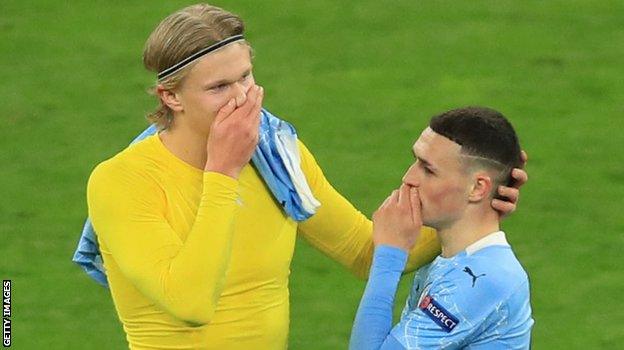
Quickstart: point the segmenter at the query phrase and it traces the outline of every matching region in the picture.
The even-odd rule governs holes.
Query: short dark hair
[[[510,172],[513,168],[522,167],[521,150],[518,138],[512,124],[499,112],[490,108],[471,106],[448,111],[436,116],[432,117],[429,126],[435,132],[453,141],[462,146],[461,153],[483,160],[482,164],[487,165],[503,172],[498,180],[502,184],[509,184],[511,180]]]

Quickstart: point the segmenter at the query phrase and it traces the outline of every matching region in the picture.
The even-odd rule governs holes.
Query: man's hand
[[[414,246],[419,235],[422,224],[420,201],[417,188],[402,184],[398,190],[394,190],[373,215],[373,238],[375,246],[383,244],[396,247],[408,251]]]
[[[503,186],[499,186],[498,191],[497,191],[499,195],[507,199],[507,201],[499,199],[492,199],[492,207],[498,211],[501,217],[504,217],[510,214],[516,210],[519,198],[519,190],[528,180],[528,175],[524,169],[525,166],[528,160],[528,156],[526,152],[522,150],[521,155],[523,161],[522,168],[517,168],[513,169],[511,175],[514,180],[511,185],[511,187]]]
[[[248,90],[246,100],[237,109],[237,102],[232,98],[217,114],[211,128],[207,143],[207,161],[204,170],[218,172],[237,179],[241,170],[250,160],[259,138],[260,113],[264,93],[261,87],[254,85]]]

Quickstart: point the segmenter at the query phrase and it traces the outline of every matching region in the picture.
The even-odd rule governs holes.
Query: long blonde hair
[[[182,9],[166,17],[151,33],[145,44],[143,55],[143,62],[146,69],[155,73],[161,72],[195,53],[213,44],[226,38],[244,33],[244,23],[238,16],[220,8],[206,4],[197,4]],[[166,129],[171,123],[173,119],[173,114],[170,108],[159,99],[159,107],[146,116],[149,121],[157,125],[159,129]],[[166,90],[174,91],[179,87],[194,64],[193,63],[156,83],[162,85]],[[156,96],[156,85],[150,89],[149,93]]]

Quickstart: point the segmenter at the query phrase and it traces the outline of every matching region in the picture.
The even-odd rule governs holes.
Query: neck
[[[163,144],[172,154],[189,164],[198,169],[204,170],[207,157],[207,140],[208,136],[196,131],[191,128],[186,128],[182,125],[176,125],[175,123],[171,123],[170,127],[159,134],[159,136]]]
[[[476,210],[466,209],[464,216],[447,227],[438,229],[438,236],[440,240],[442,251],[442,256],[446,258],[452,257],[462,251],[467,247],[489,234],[500,230],[499,219],[498,213],[490,207],[486,208],[473,208]]]

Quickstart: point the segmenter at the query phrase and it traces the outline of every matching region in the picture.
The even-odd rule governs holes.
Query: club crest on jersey
[[[422,303],[424,298],[428,295],[431,288],[432,284],[433,283],[429,282],[427,283],[426,283],[419,296],[416,306],[417,307]],[[420,287],[418,284],[414,292],[418,292],[418,291]]]
[[[431,295],[425,295],[421,300],[418,307],[430,318],[444,330],[448,333],[452,331],[456,327],[459,322],[459,320],[438,303],[434,299]]]

